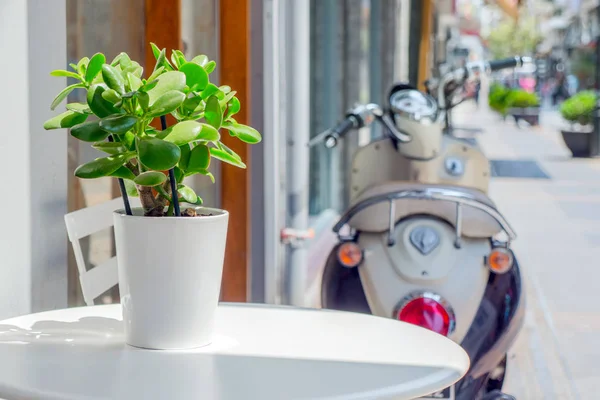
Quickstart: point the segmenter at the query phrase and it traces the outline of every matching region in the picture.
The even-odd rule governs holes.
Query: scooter
[[[448,115],[463,84],[480,73],[519,66],[529,59],[516,57],[505,60],[472,64],[444,75],[438,82],[428,83],[428,93],[423,93],[408,85],[396,85],[389,95],[389,106],[386,110],[375,104],[359,105],[350,110],[338,125],[311,140],[310,145],[321,143],[332,149],[347,132],[378,122],[383,125],[386,136],[362,147],[354,154],[350,171],[350,206],[333,228],[339,239],[328,258],[322,274],[321,303],[322,308],[368,313],[412,323],[444,335],[461,344],[471,359],[471,366],[466,376],[454,385],[424,398],[462,400],[498,400],[515,398],[501,393],[508,352],[524,322],[524,294],[519,265],[509,244],[516,238],[515,232],[487,194],[491,171],[488,160],[475,143],[454,136]]]

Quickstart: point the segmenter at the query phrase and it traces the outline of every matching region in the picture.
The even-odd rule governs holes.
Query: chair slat
[[[118,283],[118,274],[117,261],[116,256],[97,266],[96,266],[80,276],[80,280],[86,304],[93,305],[94,300],[99,296]]]
[[[113,211],[124,208],[122,198],[116,198],[104,203],[75,211],[65,215],[65,220],[70,242],[77,240],[90,235],[94,233],[113,226]],[[133,208],[139,206],[139,199],[135,198],[130,198],[130,202]]]

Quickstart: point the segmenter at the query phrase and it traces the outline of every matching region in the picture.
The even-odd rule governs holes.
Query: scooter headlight
[[[411,89],[405,89],[393,93],[390,98],[390,105],[393,113],[412,120],[434,122],[437,117],[438,110],[436,101],[432,97],[417,90]]]

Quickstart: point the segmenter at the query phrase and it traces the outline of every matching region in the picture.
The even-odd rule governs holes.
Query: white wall
[[[66,84],[65,79],[49,77],[49,72],[54,69],[64,69],[66,61],[66,12],[64,0],[1,0],[0,5],[0,74],[2,85],[0,97],[0,195],[3,200],[0,206],[0,319],[35,311],[67,306],[67,244],[63,218],[67,205],[67,153],[66,131],[43,131],[43,122],[54,114],[48,109],[52,99]]]

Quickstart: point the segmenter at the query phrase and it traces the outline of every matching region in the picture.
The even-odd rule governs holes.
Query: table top
[[[211,345],[193,350],[163,351],[137,349],[124,344],[121,307],[116,305],[73,308],[23,316],[0,322],[0,397],[7,400],[34,399],[190,399],[195,398],[224,400],[253,399],[267,400],[308,399],[365,399],[382,398],[409,399],[428,394],[449,386],[465,374],[469,366],[469,360],[462,348],[445,337],[418,327],[390,319],[352,313],[273,306],[240,304],[221,304],[217,311],[215,339]]]

